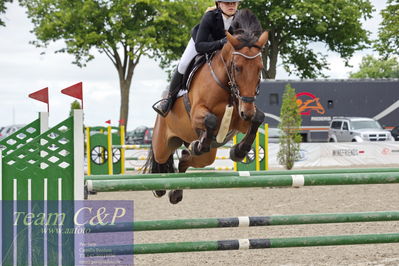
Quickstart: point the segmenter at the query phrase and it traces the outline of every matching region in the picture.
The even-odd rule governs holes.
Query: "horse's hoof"
[[[170,203],[172,204],[176,204],[181,201],[182,201],[183,197],[183,190],[170,190],[168,194]]]
[[[159,198],[165,195],[166,194],[166,190],[155,190],[157,191],[152,191],[154,196],[157,198]]]
[[[235,145],[230,149],[230,159],[235,162],[240,162],[244,160],[245,156],[246,155],[242,156],[242,157],[236,154],[236,150],[238,147],[239,146]]]

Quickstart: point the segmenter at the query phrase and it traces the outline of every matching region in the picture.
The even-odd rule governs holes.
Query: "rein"
[[[230,68],[230,72],[227,65],[221,53],[220,52],[220,56],[222,61],[229,80],[228,85],[228,87],[222,83],[216,75],[211,65],[211,61],[214,54],[213,53],[209,59],[207,57],[207,62],[211,72],[211,74],[217,84],[222,88],[228,91],[232,97],[236,96],[235,97],[240,100],[247,103],[251,103],[255,101],[256,97],[259,93],[259,89],[260,79],[259,79],[257,87],[255,96],[249,97],[241,96],[239,91],[239,87],[235,79],[235,71],[234,73],[235,66],[234,61],[233,59]],[[261,52],[253,56],[249,56],[245,54],[238,52],[234,52],[232,53],[233,57],[236,55],[242,56],[247,59],[252,60],[258,57],[259,56],[261,56]]]

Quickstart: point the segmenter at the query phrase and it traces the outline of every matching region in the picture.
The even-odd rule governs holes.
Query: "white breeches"
[[[184,52],[178,65],[178,71],[180,74],[184,74],[193,58],[198,54],[195,48],[195,43],[193,39],[191,38]]]

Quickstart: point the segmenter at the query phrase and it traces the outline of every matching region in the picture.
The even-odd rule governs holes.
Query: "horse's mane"
[[[243,42],[246,46],[250,46],[256,42],[262,33],[262,28],[260,22],[256,16],[251,10],[247,9],[242,9],[237,12],[232,23],[233,34],[238,37],[239,40]]]

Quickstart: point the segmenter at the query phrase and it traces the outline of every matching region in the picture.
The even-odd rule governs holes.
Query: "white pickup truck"
[[[394,141],[390,131],[383,129],[379,123],[373,119],[369,118],[355,117],[334,117],[330,123],[330,127],[328,133],[328,142],[352,142],[375,141]]]

